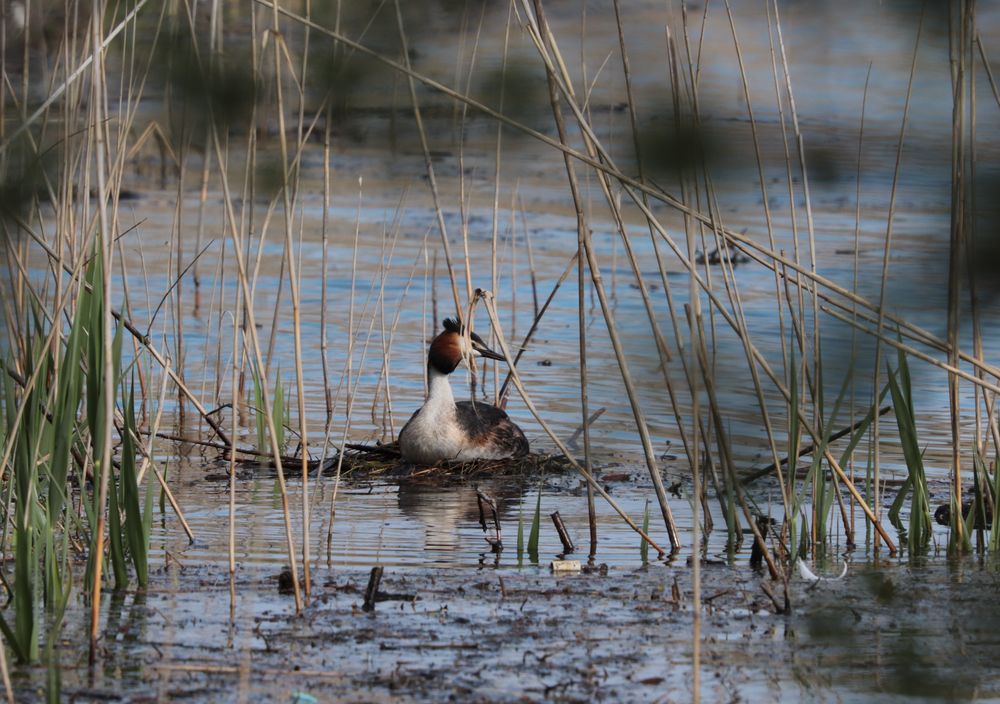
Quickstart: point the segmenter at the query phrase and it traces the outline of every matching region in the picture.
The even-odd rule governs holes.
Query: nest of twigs
[[[508,477],[528,476],[569,470],[572,466],[564,456],[539,453],[529,453],[522,457],[497,460],[478,460],[463,462],[442,462],[432,466],[420,465],[405,462],[401,457],[397,443],[365,445],[347,443],[342,458],[336,454],[326,459],[321,466],[318,460],[309,460],[310,473],[331,476],[336,473],[339,464],[342,478],[368,478],[380,476],[404,477],[410,480],[445,481],[451,479],[460,479],[503,476]],[[262,457],[239,461],[244,468],[276,468],[273,460]],[[301,468],[301,458],[283,456],[282,465],[286,473]]]

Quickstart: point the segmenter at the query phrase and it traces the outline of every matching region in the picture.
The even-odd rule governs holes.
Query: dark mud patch
[[[315,571],[312,601],[301,616],[295,616],[292,598],[279,594],[274,576],[239,576],[235,613],[231,620],[228,582],[215,568],[161,571],[150,591],[109,600],[98,666],[88,670],[85,634],[71,625],[85,622],[82,603],[69,615],[58,653],[64,696],[71,701],[293,701],[298,692],[325,701],[674,701],[691,697],[693,617],[689,568],[657,564],[634,570],[612,569],[557,576],[542,568],[462,570],[386,569],[379,589],[388,596],[367,613],[362,607],[369,571]],[[1000,610],[995,597],[1000,580],[995,572],[970,562],[913,567],[894,563],[852,566],[845,579],[812,585],[796,580],[791,586],[792,613],[778,615],[761,589],[762,577],[741,566],[706,564],[703,570],[702,693],[706,701],[887,699],[901,694],[945,701],[1000,697]],[[45,679],[45,667],[14,668],[15,686],[25,702],[41,695]]]

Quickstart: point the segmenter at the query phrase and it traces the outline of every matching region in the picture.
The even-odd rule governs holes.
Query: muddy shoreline
[[[368,613],[362,609],[367,570],[315,570],[312,601],[301,616],[295,616],[292,598],[278,592],[277,575],[239,571],[235,617],[230,621],[228,580],[218,568],[170,566],[157,571],[147,592],[110,596],[97,668],[89,670],[81,604],[71,605],[59,650],[63,696],[73,702],[217,701],[293,701],[297,692],[322,701],[679,701],[691,698],[692,640],[691,571],[686,562],[554,576],[544,567],[466,570],[387,568],[380,590],[391,596]],[[790,583],[791,613],[778,614],[742,555],[730,565],[712,558],[703,567],[702,693],[706,701],[879,700],[906,694],[932,700],[987,699],[1000,696],[999,610],[993,600],[1000,578],[994,569],[971,560],[910,565],[891,559],[851,565],[845,579],[811,585],[798,577]],[[15,669],[13,682],[21,702],[43,697],[46,668]],[[833,575],[840,571],[833,565],[819,571]]]

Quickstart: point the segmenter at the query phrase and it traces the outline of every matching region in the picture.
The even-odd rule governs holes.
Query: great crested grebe
[[[443,321],[444,329],[432,342],[429,349],[427,365],[429,385],[426,401],[413,415],[400,432],[399,441],[402,458],[408,462],[431,465],[441,461],[465,461],[477,459],[499,459],[523,456],[528,453],[528,442],[520,428],[501,409],[486,403],[466,401],[455,403],[448,376],[464,361],[476,356],[502,360],[503,356],[489,349],[478,335],[471,333],[468,344],[458,323],[450,318]]]

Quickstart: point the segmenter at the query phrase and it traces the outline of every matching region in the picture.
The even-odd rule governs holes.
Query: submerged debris
[[[983,511],[977,511],[975,515],[974,525],[974,529],[988,529],[992,526],[993,520],[993,511],[990,505],[983,506]],[[951,503],[945,503],[938,506],[934,513],[934,518],[936,523],[943,526],[950,526],[951,522]],[[975,503],[974,499],[968,499],[963,501],[962,510],[963,518],[967,521]]]
[[[286,566],[277,577],[278,589],[279,593],[284,594],[290,594],[294,593],[295,580],[294,579],[290,568]]]
[[[734,268],[738,265],[748,263],[751,261],[749,257],[737,250],[728,250],[722,251],[717,247],[707,254],[697,250],[695,260],[696,264],[721,265],[724,261],[728,261]]]
[[[816,583],[820,581],[835,581],[843,579],[847,575],[848,565],[845,560],[840,576],[835,577],[822,577],[814,573],[802,559],[798,558],[796,561],[797,568],[802,579],[809,582]]]

